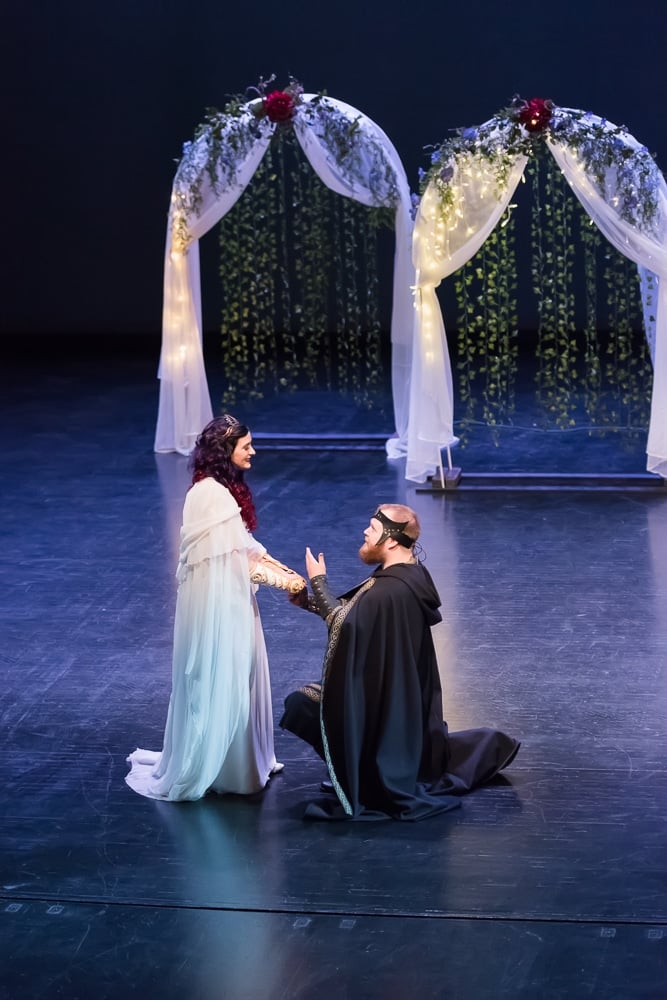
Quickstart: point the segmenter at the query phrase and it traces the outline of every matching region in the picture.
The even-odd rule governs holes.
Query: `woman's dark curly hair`
[[[248,427],[229,414],[224,414],[209,422],[197,438],[190,460],[189,467],[193,470],[192,484],[208,477],[213,478],[228,489],[240,507],[243,521],[249,531],[253,531],[257,524],[256,512],[250,489],[244,480],[242,471],[232,463],[231,456],[239,440],[249,434]]]

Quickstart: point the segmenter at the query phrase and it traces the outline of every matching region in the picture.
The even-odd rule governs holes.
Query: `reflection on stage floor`
[[[300,568],[306,544],[327,554],[333,589],[343,590],[365,575],[356,554],[369,515],[379,502],[408,502],[421,518],[426,563],[442,596],[444,620],[434,631],[450,728],[495,725],[522,739],[522,750],[503,778],[466,798],[457,811],[416,824],[312,824],[302,820],[305,804],[318,796],[325,768],[303,744],[276,728],[277,754],[286,767],[260,796],[171,804],[139,798],[124,784],[126,754],[138,745],[159,747],[169,694],[174,575],[181,508],[188,481],[186,458],[152,453],[157,387],[153,365],[140,360],[101,365],[71,360],[66,364],[13,367],[2,398],[12,430],[3,440],[4,532],[0,786],[2,997],[88,997],[305,998],[453,997],[462,1000],[662,998],[667,980],[667,854],[665,850],[667,699],[667,504],[664,493],[617,484],[613,489],[465,490],[450,495],[420,493],[381,448],[391,430],[390,409],[365,416],[345,399],[315,395],[235,407],[257,433],[258,453],[250,479],[260,516],[256,535],[279,559]],[[469,443],[454,459],[466,472],[645,473],[644,437],[547,435],[527,426],[510,441]],[[289,690],[318,676],[324,644],[324,624],[290,606],[282,593],[261,589],[259,599],[270,659],[275,721]],[[341,451],[327,436],[357,433],[367,440]],[[270,435],[299,433],[311,435],[281,448]]]

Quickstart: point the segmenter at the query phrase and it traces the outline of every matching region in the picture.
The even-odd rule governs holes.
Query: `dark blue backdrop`
[[[514,95],[551,97],[559,105],[586,108],[626,126],[667,165],[667,136],[664,129],[665,73],[656,48],[666,36],[667,8],[663,0],[613,6],[606,0],[559,0],[558,4],[467,0],[419,5],[398,0],[325,3],[277,2],[232,3],[120,0],[112,5],[80,0],[13,0],[1,17],[6,103],[2,188],[4,242],[11,269],[2,302],[2,333],[157,334],[160,328],[164,231],[175,158],[209,105],[222,106],[227,97],[273,72],[282,86],[291,72],[310,92],[323,89],[372,116],[395,142],[415,189],[418,167],[427,163],[424,145],[440,142],[450,128],[482,122]],[[215,237],[203,241],[205,326],[217,327]]]

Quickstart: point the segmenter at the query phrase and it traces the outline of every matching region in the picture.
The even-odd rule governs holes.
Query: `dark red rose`
[[[296,106],[295,100],[290,94],[283,91],[273,91],[266,96],[263,100],[263,108],[269,120],[275,123],[282,123],[290,121],[293,117]]]
[[[522,103],[518,109],[518,117],[519,121],[528,132],[537,133],[542,131],[547,128],[552,116],[554,104],[551,100],[540,98],[534,98]]]

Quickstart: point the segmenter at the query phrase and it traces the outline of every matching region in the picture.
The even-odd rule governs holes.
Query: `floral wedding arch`
[[[395,244],[391,332],[392,348],[392,388],[397,438],[392,439],[393,447],[404,450],[407,443],[409,390],[413,348],[414,314],[412,295],[414,269],[411,258],[412,206],[407,177],[397,152],[385,133],[369,118],[343,102],[321,95],[305,94],[295,80],[288,87],[247,101],[233,100],[222,112],[212,113],[191,142],[186,143],[173,184],[168,221],[164,273],[163,333],[159,372],[160,388],[155,451],[189,454],[200,431],[211,418],[212,412],[202,349],[202,322],[198,240],[229,212],[254,175],[277,129],[291,128],[312,168],[327,187],[367,206],[391,208],[395,214]]]
[[[443,278],[458,270],[477,252],[506,212],[529,157],[538,151],[538,143],[544,142],[586,212],[613,246],[639,266],[645,329],[654,368],[651,412],[647,445],[647,470],[667,478],[667,184],[649,152],[624,129],[587,112],[557,107],[547,99],[515,100],[514,104],[477,128],[464,129],[434,152],[414,226],[413,261],[416,271],[415,346],[410,397],[406,477],[419,482],[441,467],[441,450],[456,441],[453,432],[453,388],[445,330],[436,290]]]

